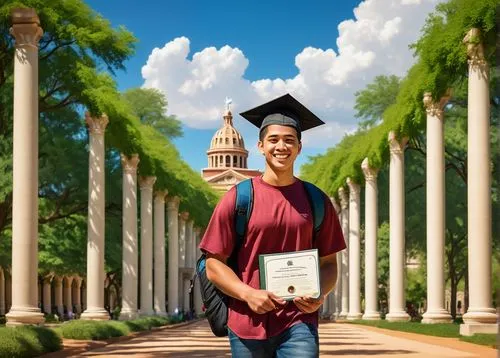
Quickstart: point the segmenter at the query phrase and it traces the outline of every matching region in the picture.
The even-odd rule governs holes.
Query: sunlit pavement
[[[463,343],[450,344],[449,340],[442,345],[443,339],[433,337],[428,339],[416,340],[378,332],[355,325],[348,324],[322,323],[320,327],[320,357],[327,357],[341,356],[346,357],[424,357],[428,358],[435,357],[496,357],[495,350],[469,345],[468,351],[464,351],[460,347]],[[120,357],[130,356],[141,357],[226,357],[231,356],[227,337],[219,338],[213,336],[206,321],[198,321],[193,323],[179,327],[162,329],[127,340],[115,343],[77,355],[81,357],[85,356]],[[474,347],[478,347],[475,353]]]

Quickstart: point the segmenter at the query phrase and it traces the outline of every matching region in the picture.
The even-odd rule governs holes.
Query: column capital
[[[333,197],[331,197],[329,198],[337,214],[338,213],[340,212],[340,207],[335,198]]]
[[[31,8],[16,8],[11,11],[12,26],[10,29],[10,34],[14,37],[16,42],[15,47],[26,47],[38,50],[38,43],[43,34],[43,30],[40,26],[40,22],[35,10]]]
[[[109,122],[108,116],[105,114],[103,114],[99,117],[92,117],[89,112],[85,112],[85,121],[89,129],[89,132],[94,135],[104,135],[105,130],[107,125]]]
[[[388,139],[390,148],[390,153],[393,154],[401,154],[404,152],[404,148],[407,142],[408,142],[408,138],[406,137],[400,140],[398,140],[395,132],[394,131],[390,131],[388,135]]]
[[[373,182],[377,179],[379,169],[378,168],[374,168],[370,166],[368,157],[366,157],[363,161],[361,165],[361,167],[365,177],[366,182]]]
[[[139,156],[138,154],[133,154],[130,156],[124,155],[126,154],[121,153],[120,155],[121,159],[121,162],[124,173],[131,174],[135,174],[137,170],[138,165],[140,161]]]
[[[339,197],[342,210],[348,209],[348,196],[346,190],[342,187],[338,189],[338,191]]]
[[[481,41],[481,33],[480,29],[476,28],[471,28],[463,39],[463,43],[467,46],[467,55],[469,59],[468,62],[470,66],[482,67],[487,65],[484,54],[484,50],[483,45]]]
[[[360,192],[360,185],[355,182],[349,177],[346,180],[347,186],[348,184],[350,194],[359,194]]]
[[[73,280],[76,284],[77,288],[80,288],[83,280],[82,279],[80,276],[75,276],[74,275]]]
[[[55,277],[51,274],[49,274],[43,277],[43,282],[47,284],[50,284],[52,280]]]
[[[167,210],[170,211],[174,210],[178,210],[180,202],[180,198],[177,196],[172,196],[174,197],[169,197],[167,200]]]
[[[193,230],[196,235],[199,235],[201,231],[201,228],[197,227],[194,227]]]
[[[451,96],[451,89],[448,89],[445,95],[441,98],[439,102],[435,102],[432,97],[432,92],[425,92],[423,98],[424,107],[426,108],[426,112],[428,116],[436,117],[442,120],[444,111],[443,110],[444,107],[449,100]]]
[[[154,196],[154,201],[157,202],[163,202],[164,204],[168,191],[166,190],[157,190],[159,191],[155,191]]]
[[[187,222],[189,218],[189,212],[183,211],[185,212],[181,212],[179,215],[180,219]]]
[[[63,277],[59,276],[54,276],[53,279],[55,286],[58,286],[62,284]]]
[[[140,190],[152,190],[153,186],[156,181],[156,176],[140,176],[139,179]]]

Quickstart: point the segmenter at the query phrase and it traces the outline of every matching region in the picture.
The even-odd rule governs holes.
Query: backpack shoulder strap
[[[253,185],[251,179],[246,179],[236,185],[236,192],[235,213],[234,217],[235,223],[235,228],[237,239],[234,251],[232,252],[238,252],[240,248],[243,243],[246,231],[251,214],[253,206]]]
[[[313,216],[314,231],[314,235],[313,240],[315,240],[323,222],[325,214],[324,203],[325,197],[322,191],[317,187],[313,184],[305,181],[303,181],[304,186],[310,203]]]

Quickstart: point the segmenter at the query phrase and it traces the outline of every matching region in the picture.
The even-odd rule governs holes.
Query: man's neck
[[[262,177],[263,181],[271,185],[276,186],[285,186],[293,184],[296,180],[293,174],[293,168],[291,171],[283,172],[275,172],[271,170],[267,167]]]

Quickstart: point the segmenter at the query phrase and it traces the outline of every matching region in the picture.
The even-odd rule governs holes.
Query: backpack
[[[227,323],[228,319],[228,303],[229,297],[218,289],[213,283],[209,281],[206,275],[206,255],[203,253],[198,260],[196,266],[193,281],[198,277],[199,287],[202,299],[205,309],[205,315],[210,325],[212,332],[219,337],[223,337],[228,335]],[[236,241],[235,246],[226,264],[236,272],[237,268],[236,258],[244,240],[248,223],[251,215],[253,204],[253,187],[251,178],[241,182],[236,185],[236,197],[234,221],[234,225],[236,233]],[[307,196],[310,203],[313,217],[314,230],[313,235],[313,244],[324,218],[324,196],[321,190],[314,185],[310,183],[303,181]]]

